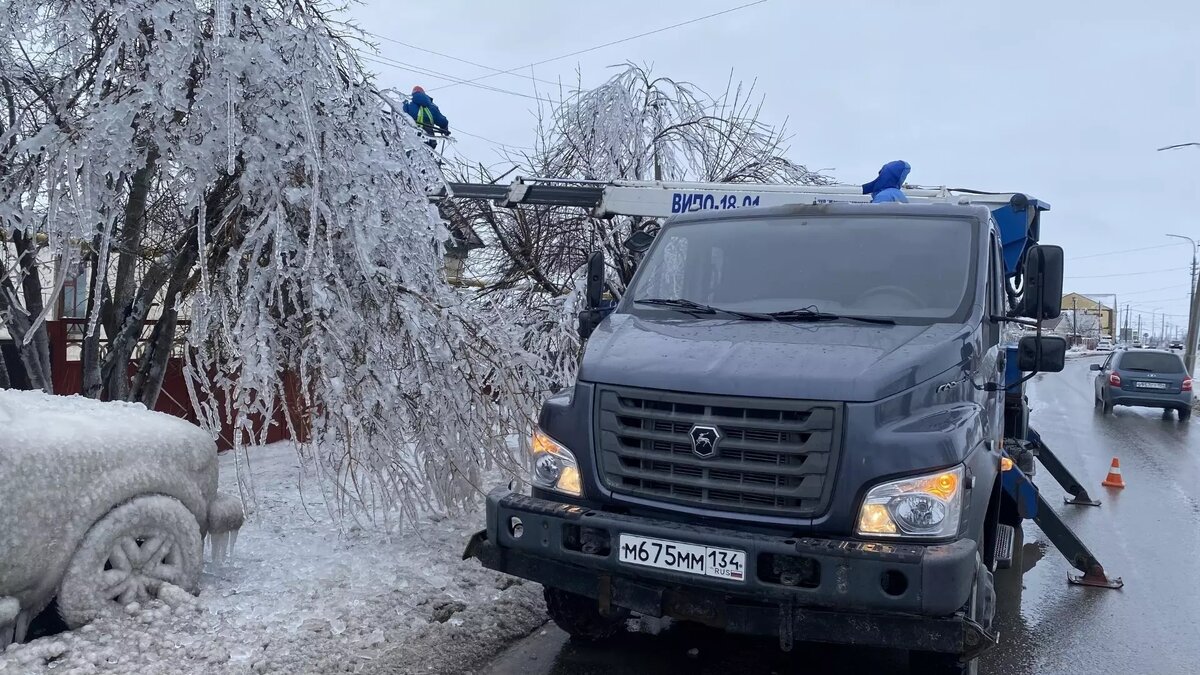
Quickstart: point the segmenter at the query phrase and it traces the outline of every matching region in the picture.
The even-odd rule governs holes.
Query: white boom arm
[[[564,179],[518,178],[508,185],[451,183],[450,190],[433,196],[435,200],[450,198],[482,198],[495,200],[506,206],[525,205],[564,205],[590,209],[597,218],[618,215],[663,218],[682,213],[792,204],[814,204],[840,202],[870,202],[871,196],[862,194],[861,186],[853,185],[820,186],[806,185],[639,181],[592,181]],[[1013,193],[991,193],[942,187],[905,187],[905,195],[913,202],[968,203],[995,207],[1009,203]]]

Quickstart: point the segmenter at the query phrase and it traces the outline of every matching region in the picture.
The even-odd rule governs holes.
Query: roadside
[[[314,485],[301,492],[299,463],[290,444],[278,444],[251,451],[251,469],[258,505],[239,535],[234,558],[222,566],[207,562],[198,599],[175,599],[172,607],[153,601],[145,607],[129,607],[126,616],[101,620],[78,631],[62,633],[11,647],[0,656],[0,673],[313,673],[460,673],[474,669],[546,621],[540,587],[509,578],[458,558],[469,535],[483,521],[479,512],[422,524],[397,536],[351,526],[340,532]],[[235,494],[233,455],[226,453],[221,460],[221,488]]]

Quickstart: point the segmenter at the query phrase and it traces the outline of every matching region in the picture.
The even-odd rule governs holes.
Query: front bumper
[[[930,546],[828,539],[779,537],[602,512],[518,494],[500,487],[487,497],[487,530],[474,535],[464,556],[478,558],[486,567],[598,600],[601,611],[615,605],[648,616],[671,616],[745,634],[793,636],[798,640],[892,647],[973,655],[995,643],[995,638],[959,611],[968,601],[977,567],[977,546],[971,539]],[[621,533],[746,551],[746,579],[734,581],[618,562],[617,548]],[[784,585],[768,566],[782,557],[798,562],[812,572],[800,585]],[[580,547],[582,531],[593,541],[607,537],[609,547]],[[511,530],[512,518],[520,519],[523,535],[515,539]]]

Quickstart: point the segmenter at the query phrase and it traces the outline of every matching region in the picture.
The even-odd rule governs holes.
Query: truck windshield
[[[753,218],[742,220],[708,220],[670,224],[662,230],[627,294],[633,311],[685,311],[678,307],[638,303],[643,300],[685,300],[727,310],[761,313],[806,309],[838,315],[892,319],[902,323],[928,323],[965,320],[973,299],[968,291],[973,272],[975,226],[969,221],[949,218],[824,216],[805,218]]]

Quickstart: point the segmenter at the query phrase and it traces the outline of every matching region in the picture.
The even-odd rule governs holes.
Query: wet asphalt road
[[[1123,577],[1126,588],[1116,591],[1068,586],[1069,565],[1032,522],[1026,522],[1022,550],[1023,577],[1015,569],[997,572],[999,646],[982,656],[982,674],[1089,673],[1200,674],[1200,416],[1189,423],[1162,419],[1159,411],[1117,407],[1114,417],[1103,418],[1093,408],[1093,376],[1087,365],[1100,359],[1070,361],[1064,373],[1040,376],[1031,384],[1032,424],[1102,506],[1098,508],[1059,505],[1064,493],[1041,466],[1035,481],[1111,574]],[[551,623],[509,650],[483,671],[489,675],[564,675],[838,673],[908,673],[907,656],[901,652],[800,644],[790,653],[781,653],[775,640],[753,640],[695,627],[671,627],[657,635],[631,634],[601,648],[574,644]],[[1122,491],[1099,487],[1113,456],[1119,457],[1128,488]]]

